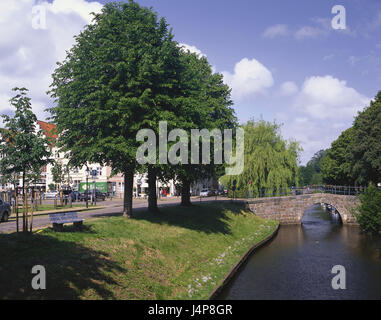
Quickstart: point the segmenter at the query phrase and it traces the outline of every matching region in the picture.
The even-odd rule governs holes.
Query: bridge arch
[[[360,200],[355,196],[328,194],[320,193],[318,194],[313,194],[294,196],[270,198],[264,198],[254,199],[247,201],[247,207],[258,216],[269,219],[278,220],[282,224],[301,224],[304,213],[310,207],[318,203],[324,203],[329,204],[336,208],[339,213],[344,224],[357,224],[356,218],[353,214],[353,210],[360,204]]]

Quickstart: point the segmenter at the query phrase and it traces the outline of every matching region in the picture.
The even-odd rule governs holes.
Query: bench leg
[[[78,221],[80,222],[74,222],[74,229],[76,230],[80,230],[78,231],[82,230],[83,221]]]
[[[53,229],[54,231],[63,232],[63,224],[61,224],[53,223]]]

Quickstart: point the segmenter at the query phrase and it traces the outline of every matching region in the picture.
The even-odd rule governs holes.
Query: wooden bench
[[[78,217],[78,213],[76,212],[62,212],[64,213],[60,213],[50,214],[49,216],[50,220],[53,225],[53,230],[58,231],[63,231],[63,225],[67,223],[73,223],[75,228],[79,230],[81,229],[84,219],[79,219]]]

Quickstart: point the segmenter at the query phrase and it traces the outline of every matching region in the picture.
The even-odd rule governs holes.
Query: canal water
[[[261,248],[252,255],[217,299],[240,299],[244,300],[267,299],[363,299],[381,299],[381,241],[372,239],[359,233],[359,227],[342,225],[340,219],[334,218],[329,211],[325,210],[319,205],[315,205],[305,212],[302,226],[282,226],[277,236],[268,244]],[[336,274],[331,274],[332,268],[336,265],[344,266],[346,270],[346,290],[333,290],[331,283]]]

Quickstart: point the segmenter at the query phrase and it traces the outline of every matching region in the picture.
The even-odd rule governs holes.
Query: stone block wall
[[[324,203],[329,204],[336,208],[339,213],[344,224],[357,224],[356,219],[352,212],[360,203],[360,201],[357,196],[352,196],[318,193],[320,194],[314,194],[294,196],[269,198],[263,198],[248,200],[246,203],[247,208],[257,215],[264,218],[280,221],[281,224],[300,224],[302,221],[303,215],[306,210],[313,205],[319,203]]]

